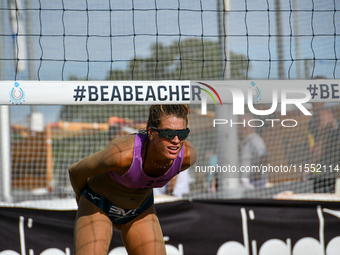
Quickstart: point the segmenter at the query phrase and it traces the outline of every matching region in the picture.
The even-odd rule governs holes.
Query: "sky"
[[[82,79],[103,80],[110,69],[126,69],[129,60],[135,57],[147,57],[150,53],[150,45],[157,42],[169,45],[175,41],[194,37],[199,38],[203,35],[204,39],[217,41],[218,37],[217,2],[209,0],[165,0],[102,1],[88,0],[56,1],[48,0],[44,1],[32,0],[30,10],[32,20],[33,46],[29,49],[33,60],[34,78],[41,80],[68,80],[72,75]],[[281,0],[282,40],[284,45],[283,54],[286,61],[284,66],[286,77],[292,79],[303,78],[307,75],[322,75],[328,78],[340,78],[340,63],[334,60],[340,56],[340,0]],[[234,52],[246,55],[251,61],[249,76],[254,79],[277,79],[278,75],[275,7],[274,0],[230,0],[230,10],[227,15],[227,40],[229,49]],[[0,10],[3,35],[1,39],[4,56],[1,56],[5,75],[4,80],[29,80],[28,68],[15,76],[13,58],[13,40],[10,26],[7,0],[3,1],[4,9]],[[11,117],[13,122],[25,123],[30,110],[29,106],[11,110]],[[60,105],[54,107],[39,107],[44,113],[46,122],[57,120]],[[307,73],[304,69],[307,64]],[[295,38],[297,32],[300,36]],[[338,12],[333,12],[334,7]]]

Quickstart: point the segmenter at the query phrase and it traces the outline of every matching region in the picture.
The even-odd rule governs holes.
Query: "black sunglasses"
[[[150,126],[151,128],[159,133],[159,137],[167,139],[171,141],[172,140],[177,136],[178,136],[179,140],[183,140],[187,138],[189,134],[190,130],[189,128],[179,130],[169,129],[158,129],[152,126]]]

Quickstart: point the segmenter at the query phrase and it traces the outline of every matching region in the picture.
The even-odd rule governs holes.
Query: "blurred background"
[[[274,80],[315,79],[340,79],[339,57],[340,53],[340,1],[336,0],[222,0],[112,1],[75,0],[71,1],[3,0],[0,4],[0,80],[7,81],[34,80],[44,81],[111,80],[247,80]],[[145,127],[148,105],[119,105],[89,106],[59,105],[57,101],[54,105],[21,105],[1,106],[1,200],[5,202],[17,202],[37,199],[74,197],[68,178],[68,167],[82,158],[105,147],[108,142],[115,137],[135,132]],[[224,177],[207,173],[195,173],[195,169],[190,169],[190,175],[186,180],[189,188],[183,196],[194,198],[273,198],[285,191],[297,194],[316,193],[314,178],[299,173],[267,176],[264,185],[248,186],[242,182],[242,176],[233,177],[233,182],[225,181]],[[299,119],[299,126],[288,130],[281,128],[269,129],[265,127],[255,130],[262,140],[268,155],[266,164],[278,165],[301,164],[310,162],[312,144],[308,132],[310,118],[292,110],[286,118]],[[196,165],[203,166],[222,164],[216,134],[207,124],[218,114],[217,106],[208,105],[208,115],[202,116],[192,104],[190,110],[190,140],[198,148],[199,158]],[[242,142],[244,137],[238,135],[240,131],[233,131],[236,137],[228,149],[224,148],[221,152],[227,154],[236,151],[234,159],[235,165],[241,165]],[[337,120],[339,113],[339,105],[329,105]],[[322,193],[336,193],[335,187],[330,191],[322,191]],[[330,201],[339,198],[326,196]],[[280,117],[275,112],[272,117]],[[333,131],[323,131],[334,135]]]

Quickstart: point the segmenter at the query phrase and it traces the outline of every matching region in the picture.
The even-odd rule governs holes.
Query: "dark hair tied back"
[[[188,124],[188,114],[189,110],[187,106],[185,105],[152,105],[149,109],[149,117],[147,122],[146,131],[147,131],[150,126],[158,127],[160,124],[162,118],[166,116],[174,116],[178,118],[182,118],[186,120],[186,124]]]

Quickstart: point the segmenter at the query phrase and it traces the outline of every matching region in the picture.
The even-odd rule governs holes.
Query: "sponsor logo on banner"
[[[250,87],[252,90],[252,98],[253,102],[259,103],[261,100],[261,94],[262,94],[261,90],[257,87],[255,82],[252,81],[251,83],[251,87]]]
[[[104,85],[76,85],[73,90],[73,101],[76,102],[85,102],[84,101],[93,103],[96,102],[117,102],[136,103],[147,102],[151,103],[164,102],[190,102],[190,89],[189,85],[178,85],[171,83],[148,84],[147,82],[141,82],[140,85],[134,84],[119,83]]]
[[[207,101],[205,95],[202,94],[201,103],[201,113],[202,115],[206,115],[207,103]],[[221,107],[223,105],[220,97],[216,90],[213,87],[206,83],[200,82],[196,82],[199,84],[204,86],[208,88],[215,93],[215,94],[219,100]],[[207,92],[206,93],[211,97],[215,104],[216,106],[217,104],[217,103],[214,97],[210,91],[204,88],[200,87],[199,86],[200,90]]]
[[[316,211],[319,221],[319,239],[311,237],[304,237],[300,239],[293,245],[290,237],[285,240],[275,239],[277,238],[266,240],[259,248],[256,240],[249,240],[249,235],[247,211],[245,208],[241,208],[242,230],[244,239],[242,243],[235,241],[228,241],[219,247],[216,255],[229,255],[233,254],[242,255],[271,255],[275,254],[286,255],[303,255],[307,254],[330,255],[338,255],[340,248],[340,236],[333,237],[326,245],[325,240],[325,223],[324,212],[340,219],[340,211],[320,207],[322,206],[317,206]],[[255,213],[254,210],[248,210],[249,218],[250,221],[256,221]]]
[[[17,104],[15,105],[22,104],[24,101],[25,103],[25,93],[22,88],[18,87],[20,86],[18,82],[15,82],[14,85],[14,89],[13,87],[9,94],[10,98],[10,102],[13,104]]]
[[[209,254],[216,255],[325,255],[338,255],[340,250],[340,237],[339,233],[340,213],[339,204],[332,202],[319,202],[276,201],[263,203],[259,200],[248,202],[241,200],[235,200],[236,204],[228,202],[208,203],[181,201],[171,206],[169,203],[159,204],[159,218],[164,230],[164,239],[167,255]],[[0,222],[1,226],[0,255],[69,255],[73,254],[73,234],[75,211],[64,211],[40,210],[3,207],[1,213]],[[114,234],[108,255],[128,255],[119,236]],[[188,227],[185,231],[173,227],[173,221],[169,221],[169,208],[174,219],[184,219],[181,223]],[[189,215],[194,215],[194,217],[185,217]]]

